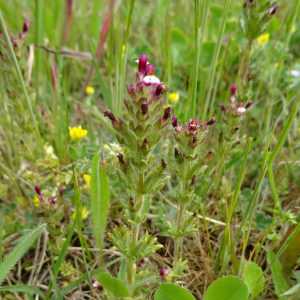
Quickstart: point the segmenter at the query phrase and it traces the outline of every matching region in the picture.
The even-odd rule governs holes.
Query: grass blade
[[[38,295],[43,299],[45,299],[45,296],[42,291],[35,287],[21,284],[21,285],[8,286],[0,287],[0,292],[8,291],[9,292],[17,292],[32,293]]]
[[[5,277],[10,271],[12,268],[17,262],[26,252],[32,245],[37,237],[42,233],[45,228],[46,224],[44,224],[30,232],[27,236],[24,237],[20,243],[10,254],[4,261],[0,266],[0,282],[2,282]]]
[[[155,275],[148,277],[140,280],[129,286],[126,288],[129,290],[135,289],[145,284],[146,282],[155,280],[158,277]]]
[[[2,32],[9,52],[19,80],[21,86],[28,106],[29,108],[33,123],[34,131],[37,142],[39,146],[43,149],[43,146],[40,134],[34,114],[26,88],[19,65],[17,61],[16,56],[11,43],[10,38],[5,25],[1,12],[0,13],[0,18],[1,30]],[[37,2],[41,2],[43,1],[39,1]]]
[[[56,281],[56,279],[51,269],[49,269],[51,278],[51,281],[54,288],[56,294],[57,300],[63,300],[63,299],[60,288],[59,287]]]
[[[101,255],[103,247],[104,234],[106,226],[106,222],[108,213],[109,205],[109,197],[110,199],[109,191],[109,187],[106,175],[106,171],[104,165],[100,164],[99,155],[98,153],[95,153],[92,165],[91,180],[91,199],[92,213],[94,226],[94,230],[96,242],[97,247],[102,250],[98,254]]]

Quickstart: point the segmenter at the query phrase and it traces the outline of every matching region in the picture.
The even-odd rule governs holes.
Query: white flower
[[[246,112],[246,108],[243,107],[239,107],[237,111],[237,112],[242,114]]]
[[[93,287],[97,287],[99,283],[97,282],[99,281],[95,281],[93,284]]]
[[[292,70],[291,72],[291,76],[295,77],[299,77],[300,73],[300,71],[296,70]]]
[[[143,79],[144,84],[149,85],[158,85],[160,82],[160,80],[156,77],[153,75],[147,75],[149,76],[145,76]]]

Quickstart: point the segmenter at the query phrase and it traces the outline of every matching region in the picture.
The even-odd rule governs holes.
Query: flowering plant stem
[[[182,258],[182,252],[181,250],[179,254],[179,250],[181,242],[182,239],[180,238],[175,241],[174,256],[174,269],[176,270],[177,265],[178,261],[178,260]],[[185,207],[186,206],[181,204],[179,210],[179,212],[177,222],[177,232],[179,235],[180,227],[184,210]]]

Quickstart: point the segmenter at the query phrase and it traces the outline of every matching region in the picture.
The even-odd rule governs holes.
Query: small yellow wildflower
[[[179,94],[177,93],[170,93],[169,95],[169,99],[172,104],[176,104],[179,100]]]
[[[167,107],[167,105],[165,105],[164,104],[163,109],[166,109]]]
[[[123,49],[123,53],[125,51],[126,47],[123,43],[122,51]]]
[[[35,199],[33,201],[34,207],[39,207],[40,205],[40,201],[37,195],[33,198]]]
[[[270,34],[268,33],[265,34],[260,36],[257,40],[258,44],[260,45],[267,42],[269,40]]]
[[[276,63],[275,66],[277,69],[279,65],[279,63]]]
[[[69,127],[69,134],[71,138],[75,141],[78,141],[83,138],[83,137],[87,135],[88,131],[81,128],[81,126],[78,126],[78,128],[74,127],[73,128]]]
[[[91,177],[90,175],[86,174],[84,174],[83,176],[85,183],[86,181],[86,186],[89,187],[90,187]]]
[[[95,90],[94,87],[88,86],[86,88],[86,93],[87,95],[91,95],[94,94]]]
[[[291,32],[294,33],[298,30],[297,29],[295,25],[293,25],[292,28]]]
[[[82,208],[82,219],[86,219],[88,217],[89,213],[89,210],[88,212],[85,206]],[[77,211],[75,208],[75,211],[71,217],[72,220],[75,220],[76,215]]]

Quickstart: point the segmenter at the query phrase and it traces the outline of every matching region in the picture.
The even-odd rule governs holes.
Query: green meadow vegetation
[[[242,300],[300,299],[300,126],[299,115],[300,93],[300,0],[51,0],[0,0],[0,299],[57,300],[67,299]]]

